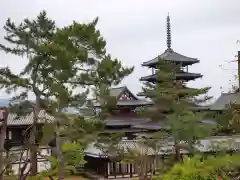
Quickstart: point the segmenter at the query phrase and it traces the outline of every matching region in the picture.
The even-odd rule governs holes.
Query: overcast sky
[[[142,62],[150,60],[163,52],[166,48],[166,17],[169,11],[170,15],[172,30],[172,44],[173,50],[186,56],[194,57],[199,59],[200,63],[189,68],[190,72],[201,73],[205,76],[201,79],[188,84],[192,86],[197,87],[211,86],[212,88],[210,92],[215,98],[219,96],[222,90],[220,89],[221,85],[225,91],[229,89],[229,80],[233,79],[233,73],[236,73],[236,63],[227,63],[234,60],[238,50],[240,50],[240,44],[235,43],[240,39],[240,0],[137,0],[54,0],[0,0],[0,26],[2,27],[8,17],[18,22],[27,17],[34,18],[41,10],[45,9],[50,17],[57,21],[58,26],[62,26],[70,24],[74,20],[81,22],[88,22],[99,16],[99,22],[98,27],[107,42],[107,49],[110,54],[119,59],[127,66],[135,66],[135,70],[133,74],[125,79],[122,85],[127,85],[135,94],[141,90],[141,84],[138,78],[151,74],[149,69],[141,67]],[[22,68],[22,60],[18,57],[7,56],[1,52],[0,55],[0,66],[8,65],[16,72]],[[3,42],[4,31],[0,28],[0,42]],[[218,66],[223,64],[224,70]],[[0,98],[4,98],[4,93],[2,93]]]

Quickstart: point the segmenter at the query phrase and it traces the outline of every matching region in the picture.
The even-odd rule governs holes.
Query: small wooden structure
[[[7,121],[7,127],[5,137],[4,147],[7,152],[7,154],[11,156],[11,155],[15,157],[11,165],[14,174],[18,174],[19,164],[21,163],[20,158],[24,159],[25,161],[28,157],[29,158],[27,150],[24,146],[29,137],[30,129],[32,128],[30,128],[33,122],[33,113],[31,113],[25,116],[20,116],[19,118],[16,114],[12,113],[9,113]],[[51,155],[51,151],[50,147],[46,146],[40,146],[39,149],[40,155],[38,155],[38,172],[44,171],[45,170],[50,167],[50,162],[48,162],[44,156],[49,156]],[[39,134],[38,140],[41,136],[41,128],[46,121],[52,121],[53,119],[52,117],[47,114],[43,109],[39,113],[38,118],[37,127]],[[31,167],[28,164],[27,169]],[[2,118],[1,115],[3,114],[0,114],[0,118]],[[1,129],[1,125],[0,123],[0,127]],[[22,156],[21,158],[21,154],[23,154]]]

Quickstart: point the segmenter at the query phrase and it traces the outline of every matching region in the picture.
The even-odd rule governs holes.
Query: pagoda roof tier
[[[165,60],[166,61],[170,61],[174,62],[178,64],[181,64],[181,66],[185,66],[194,64],[199,62],[200,61],[196,58],[188,57],[174,51],[173,50],[171,46],[172,43],[171,32],[170,16],[168,14],[167,19],[167,24],[166,22],[167,27],[167,31],[166,36],[167,34],[166,42],[167,48],[163,53],[151,60],[143,63],[142,66],[146,66],[154,68],[158,67],[157,66],[158,60],[161,59]]]
[[[140,92],[136,95],[138,96],[142,96],[146,97],[146,94],[144,92]],[[191,88],[186,86],[185,88],[184,86],[184,90],[190,89],[193,90],[198,90],[195,88]]]
[[[210,110],[214,110],[219,111],[226,109],[230,104],[231,103],[236,104],[240,104],[240,92],[235,92],[237,93],[222,93],[220,97],[210,106]]]
[[[198,79],[196,78],[201,78],[202,76],[202,74],[198,73],[181,72],[180,72],[178,73],[176,73],[176,80],[184,80],[188,81]],[[156,82],[157,76],[157,74],[152,74],[154,75],[151,75],[143,77],[140,78],[140,81],[145,81]]]
[[[133,128],[141,129],[154,130],[167,129],[166,123],[161,122],[157,122],[149,121],[144,123],[138,124],[133,126]]]
[[[173,51],[172,49],[168,49],[163,53],[157,57],[149,61],[143,63],[142,66],[146,66],[154,68],[158,67],[157,66],[158,60],[161,59],[166,61],[170,61],[174,62],[178,64],[181,64],[183,66],[191,65],[199,62],[200,61],[196,58],[194,58],[188,57]]]

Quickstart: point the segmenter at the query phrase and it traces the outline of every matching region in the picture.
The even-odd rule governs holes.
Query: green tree
[[[57,126],[53,123],[46,123],[58,131],[58,129],[63,129],[64,134],[69,134],[73,135],[73,133],[67,131],[69,127],[76,127],[76,123],[79,118],[83,120],[81,126],[82,130],[78,131],[81,136],[85,131],[86,125],[89,125],[81,115],[74,118],[67,118],[63,120],[64,115],[61,111],[67,107],[73,107],[80,106],[85,103],[86,97],[90,89],[94,89],[94,93],[100,102],[102,111],[99,117],[94,117],[102,120],[106,118],[106,113],[112,103],[109,97],[109,88],[113,85],[119,84],[123,78],[132,72],[134,68],[124,68],[119,60],[115,59],[106,54],[105,41],[101,36],[99,30],[96,29],[97,19],[87,24],[82,24],[74,22],[69,26],[59,29],[57,29],[53,20],[48,19],[45,11],[42,11],[36,19],[32,20],[26,19],[18,25],[8,19],[4,28],[7,34],[5,38],[12,46],[0,45],[1,49],[8,53],[27,58],[27,63],[19,74],[14,74],[8,67],[0,69],[1,75],[1,88],[5,88],[8,92],[12,92],[16,90],[21,91],[19,96],[14,97],[14,100],[21,100],[21,102],[12,106],[10,111],[21,115],[34,112],[34,121],[31,127],[30,143],[31,159],[31,176],[35,176],[37,172],[37,152],[38,146],[36,143],[38,114],[42,108],[57,120],[58,125],[60,121],[62,124]],[[28,95],[29,91],[33,93],[35,97],[35,103],[28,100]],[[84,87],[86,91],[82,93],[74,93],[75,89]],[[100,60],[98,61],[88,58],[90,53]],[[70,124],[68,120],[75,122]],[[27,177],[28,173],[22,177]]]
[[[54,37],[54,41],[48,46],[50,53],[55,52],[54,56],[56,61],[58,58],[60,61],[63,56],[72,62],[68,68],[72,77],[66,76],[69,78],[65,82],[71,90],[76,92],[80,88],[86,90],[80,94],[76,94],[66,101],[64,98],[66,94],[58,99],[64,101],[57,104],[60,105],[67,102],[68,106],[80,110],[81,115],[76,115],[70,116],[65,113],[61,113],[58,110],[58,117],[62,123],[58,126],[63,130],[62,133],[72,142],[78,142],[83,148],[98,138],[103,136],[99,134],[103,129],[103,122],[106,118],[110,109],[116,105],[116,100],[110,96],[109,91],[112,85],[118,85],[124,77],[128,75],[133,71],[133,67],[131,68],[123,67],[120,61],[112,58],[109,54],[106,54],[105,46],[106,44],[105,40],[101,37],[99,30],[95,29],[99,18],[97,18],[89,24],[80,24],[74,21],[71,25],[58,30]],[[101,113],[97,114],[91,113],[91,116],[86,117],[86,114],[82,114],[81,109],[82,105],[86,104],[87,95],[89,91],[93,91],[93,96],[97,99],[100,104]],[[88,58],[90,53],[95,58]],[[90,104],[92,109],[94,109],[94,104]],[[58,154],[62,152],[59,151]],[[62,114],[62,118],[60,114]]]
[[[32,176],[36,175],[37,171],[37,146],[36,142],[37,126],[37,121],[40,110],[44,105],[44,100],[52,95],[51,92],[52,87],[51,82],[54,79],[47,75],[49,72],[47,67],[51,65],[47,62],[47,56],[44,51],[45,45],[50,42],[53,36],[56,29],[55,22],[47,18],[46,14],[43,10],[34,20],[25,19],[18,25],[10,19],[7,20],[4,29],[6,32],[6,36],[3,38],[11,45],[7,46],[1,44],[0,46],[1,50],[11,54],[16,55],[22,59],[21,64],[24,62],[22,57],[27,58],[27,64],[23,68],[20,73],[14,74],[8,67],[2,68],[0,70],[1,77],[0,78],[1,88],[5,88],[8,92],[21,91],[19,95],[14,98],[16,100],[26,100],[29,92],[33,93],[35,97],[35,104],[29,101],[25,101],[11,108],[11,112],[20,109],[24,109],[24,113],[29,113],[30,111],[34,113],[34,119],[33,123],[31,127],[31,133],[29,141],[30,142],[31,160],[31,174]]]
[[[87,70],[81,67],[85,65],[91,65],[92,61],[88,56],[89,52],[94,53],[98,56],[104,56],[105,52],[105,42],[100,35],[99,31],[95,29],[97,19],[88,24],[80,24],[75,22],[71,25],[61,29],[57,29],[53,20],[48,19],[45,11],[42,11],[37,18],[32,20],[24,19],[23,22],[17,25],[9,19],[8,19],[4,28],[7,34],[4,39],[12,44],[9,47],[1,44],[0,46],[6,53],[10,53],[27,59],[27,63],[23,68],[21,72],[17,74],[12,73],[8,67],[1,69],[1,88],[5,89],[9,92],[20,91],[20,95],[12,98],[21,102],[10,107],[10,111],[21,115],[34,112],[34,121],[31,127],[31,135],[29,140],[30,144],[31,158],[31,176],[35,176],[37,172],[37,146],[36,142],[38,114],[43,109],[57,119],[60,118],[58,113],[66,107],[73,105],[73,101],[79,105],[81,100],[86,98],[87,92],[79,93],[74,94],[72,90],[76,85],[81,86],[86,85]],[[30,92],[34,94],[35,98],[35,102],[29,101],[27,96]],[[46,123],[55,129],[54,123]],[[50,132],[54,133],[53,128]],[[54,101],[50,99],[55,99]],[[24,177],[28,175],[27,173]]]
[[[163,152],[163,145],[167,143],[168,139],[165,132],[161,131],[153,133],[152,133],[136,141],[135,144],[134,148],[128,148],[127,151],[125,150],[123,163],[132,163],[138,166],[137,171],[139,179],[143,180],[150,179],[151,179],[158,169],[163,167],[159,157],[159,154]],[[159,139],[157,138],[161,138],[161,140]]]
[[[181,161],[180,150],[185,149],[193,153],[195,149],[194,146],[199,140],[205,136],[209,135],[211,127],[210,128],[205,124],[201,122],[204,116],[204,113],[198,111],[196,107],[198,103],[202,103],[210,98],[206,94],[210,88],[209,87],[198,89],[189,88],[186,86],[186,82],[182,81],[176,80],[176,74],[179,70],[180,66],[168,61],[164,61],[163,59],[159,59],[158,65],[157,80],[156,84],[150,83],[148,82],[144,84],[143,91],[145,93],[146,97],[151,98],[154,104],[151,108],[148,107],[144,108],[142,115],[151,119],[155,122],[160,123],[165,126],[165,131],[169,134],[170,142],[174,142],[174,146],[176,158],[176,160]]]

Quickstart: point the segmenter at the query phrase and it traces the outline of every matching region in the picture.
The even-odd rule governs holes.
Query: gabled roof
[[[111,96],[115,96],[117,100],[118,99],[119,99],[122,94],[126,92],[134,98],[132,99],[138,100],[138,97],[133,94],[126,86],[121,86],[123,87],[111,88],[110,90],[110,94]]]
[[[118,100],[117,103],[118,106],[138,106],[147,105],[151,105],[152,103],[151,101],[143,100],[145,99],[140,99],[135,95],[125,86],[121,87],[115,88],[110,89],[110,95],[114,97]],[[122,100],[118,99],[123,95],[125,94],[123,93],[127,93],[130,97],[131,95],[131,99],[120,99]],[[100,105],[96,100],[94,103],[95,108],[96,107],[100,106]]]
[[[174,50],[168,49],[166,50],[165,51],[165,52],[151,60],[143,63],[142,66],[156,67],[157,63],[159,59],[159,58],[167,61],[171,61],[179,63],[182,63],[183,67],[185,65],[191,65],[195,63],[197,63],[200,61],[196,58],[194,58],[188,57],[173,51]]]
[[[215,102],[211,107],[210,105],[210,110],[222,110],[226,109],[229,104],[232,103],[240,104],[240,93],[238,92],[236,93],[222,93],[221,95]]]

